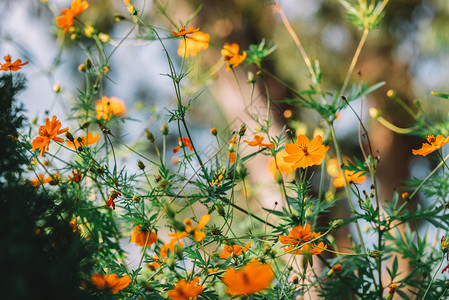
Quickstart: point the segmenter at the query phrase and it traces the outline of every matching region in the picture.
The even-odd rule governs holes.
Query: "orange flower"
[[[185,30],[185,26],[182,26],[179,30],[178,32],[174,31],[173,32],[172,31],[173,35],[180,37],[178,36],[184,36],[188,34],[191,34],[197,31],[199,31],[199,28],[196,28],[196,29],[192,26],[187,30]]]
[[[442,135],[438,134],[436,138],[431,134],[427,134],[426,139],[428,140],[429,144],[425,143],[422,144],[422,148],[417,150],[412,150],[413,155],[421,155],[426,156],[431,153],[439,149],[443,146],[449,142],[449,136],[445,138]]]
[[[239,53],[239,45],[236,43],[231,44],[227,43],[226,42],[221,51],[221,53],[227,63],[227,71],[228,71],[237,66],[246,59],[247,55],[246,51],[242,51],[242,55],[237,54]]]
[[[53,116],[51,122],[48,117],[46,120],[46,124],[40,127],[38,132],[39,136],[35,138],[32,142],[31,147],[32,145],[32,150],[39,149],[41,150],[40,155],[43,157],[46,150],[49,151],[49,144],[51,140],[62,143],[64,140],[56,135],[61,134],[67,132],[69,128],[65,128],[60,130],[61,124],[56,118],[56,116]]]
[[[80,182],[82,178],[82,174],[80,170],[76,169],[78,170],[74,171],[76,170],[72,170],[72,173],[73,177],[68,176],[70,181],[77,183],[79,183]]]
[[[99,138],[100,138],[100,134],[96,134],[95,136],[90,132],[88,132],[86,136],[83,136],[74,140],[73,142],[69,141],[66,142],[68,147],[73,148],[77,148],[85,146],[92,145],[98,142]]]
[[[65,9],[61,11],[62,15],[56,18],[57,26],[65,30],[62,32],[66,33],[71,26],[72,26],[74,22],[74,18],[88,8],[89,4],[85,1],[78,0],[74,0],[71,4],[71,9]]]
[[[27,62],[23,62],[19,59],[18,59],[12,63],[11,62],[11,56],[9,55],[7,55],[3,58],[5,59],[5,63],[3,64],[0,63],[0,71],[15,71],[13,72],[20,70],[22,66],[23,66],[29,63]]]
[[[112,115],[121,116],[125,114],[126,112],[126,108],[125,104],[122,100],[115,97],[110,97],[110,98],[103,96],[102,99],[98,99],[95,103],[96,107],[96,119],[110,120],[110,119]]]
[[[269,172],[275,177],[278,170],[282,173],[286,174],[290,173],[293,169],[292,168],[292,164],[285,161],[284,158],[288,156],[288,152],[283,151],[276,153],[276,162],[273,156],[268,163],[267,167]],[[276,166],[277,163],[277,168]]]
[[[44,178],[43,174],[38,174],[37,178],[34,178],[30,180],[30,184],[35,187],[41,184],[43,185],[44,184],[48,183],[53,180],[50,176],[46,178]]]
[[[273,143],[262,143],[262,142],[264,139],[265,138],[259,135],[255,135],[254,137],[254,141],[248,141],[244,140],[244,142],[248,144],[248,145],[253,147],[256,146],[271,148],[274,148],[275,146],[275,144]]]
[[[129,275],[126,275],[120,278],[115,274],[106,274],[103,276],[98,273],[96,273],[92,275],[91,280],[94,285],[99,289],[104,290],[102,289],[106,289],[110,290],[110,292],[114,294],[121,290],[122,290],[128,286],[131,282]]]
[[[308,242],[321,236],[320,233],[311,232],[311,227],[308,223],[305,227],[301,226],[294,226],[287,236],[279,236],[279,240],[282,244],[286,244],[291,246],[283,248],[287,252],[292,252],[292,254],[313,255],[319,254],[324,250],[319,248],[328,248],[322,241],[317,245],[313,242],[308,244]],[[304,245],[300,248],[298,247]]]
[[[174,289],[168,291],[168,297],[173,300],[186,300],[197,297],[199,295],[203,292],[203,288],[199,283],[199,278],[197,277],[192,280],[188,282],[186,280],[182,279],[174,286]]]
[[[157,237],[156,233],[152,232],[151,233],[149,237],[148,237],[149,233],[147,229],[142,229],[142,225],[137,225],[131,232],[131,243],[135,243],[138,246],[146,246],[146,242],[148,247],[150,245],[157,241]],[[148,239],[148,243],[147,244],[147,239]]]
[[[293,163],[292,168],[306,168],[310,166],[316,165],[320,165],[324,158],[325,154],[328,150],[329,146],[325,146],[321,143],[323,142],[322,138],[319,134],[311,141],[304,135],[300,134],[297,138],[296,144],[287,144],[285,150],[289,155],[283,158],[288,163]]]
[[[190,37],[185,37],[187,38],[181,40],[179,47],[177,52],[179,56],[184,57],[184,54],[186,58],[191,56],[195,57],[199,51],[203,50],[208,49],[209,45],[210,35],[206,33],[200,32],[196,32]]]
[[[247,296],[260,291],[267,289],[274,278],[274,273],[270,265],[265,263],[261,264],[258,260],[253,260],[239,270],[235,270],[234,268],[228,268],[222,278],[222,282],[227,286],[227,293],[232,296]]]
[[[345,176],[343,178],[343,174],[341,171],[338,176],[334,181],[333,183],[334,187],[338,188],[346,186],[345,185],[345,179],[346,177],[346,182],[350,182],[350,181],[359,183],[364,181],[366,176],[365,175],[361,175],[361,172],[357,172],[348,170],[344,170],[344,172]]]
[[[164,244],[161,248],[159,252],[160,258],[157,254],[153,255],[153,259],[157,261],[156,262],[148,263],[147,266],[151,269],[156,269],[161,265],[168,261],[168,252],[170,249],[170,253],[174,253],[174,249],[176,245],[177,242],[180,242],[177,244],[181,247],[183,247],[182,241],[181,243],[178,238],[174,238],[168,243]],[[160,257],[165,259],[162,261]]]
[[[243,248],[239,245],[232,245],[234,246],[225,245],[223,252],[220,256],[220,258],[224,259],[228,259],[231,255],[235,254],[237,256],[241,255],[243,253],[248,251],[251,246],[251,243],[247,243]]]
[[[173,153],[176,153],[180,151],[181,147],[185,147],[189,148],[190,151],[194,151],[193,146],[189,138],[181,137],[183,138],[178,138],[178,142],[179,146],[178,146],[173,149]]]
[[[231,163],[235,163],[237,158],[237,156],[235,152],[228,152],[227,155],[228,159],[229,157],[229,162]]]
[[[122,194],[116,191],[112,191],[110,195],[110,197],[107,203],[107,207],[112,207],[114,211],[115,209],[115,204],[114,200]]]
[[[204,232],[198,231],[203,228],[204,228],[209,221],[210,219],[210,215],[208,214],[204,214],[201,218],[197,226],[196,227],[192,227],[191,220],[189,219],[185,219],[184,222],[186,226],[185,232],[169,234],[169,236],[173,237],[179,240],[180,239],[186,237],[193,234],[193,238],[198,242],[205,238],[206,234]]]

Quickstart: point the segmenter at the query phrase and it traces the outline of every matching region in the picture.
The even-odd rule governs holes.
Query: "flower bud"
[[[59,93],[62,91],[62,87],[58,84],[56,82],[53,86],[53,91],[58,94]]]
[[[247,129],[247,127],[245,123],[244,123],[242,124],[241,125],[239,131],[239,136],[243,136],[245,133]]]
[[[397,288],[397,284],[391,284],[389,288],[389,292],[387,293],[386,300],[391,300],[393,297]]]
[[[89,70],[92,66],[92,62],[88,57],[85,61],[85,65]]]
[[[250,84],[255,84],[256,82],[256,80],[253,72],[248,72],[248,81],[246,81]]]
[[[391,90],[388,90],[387,95],[387,97],[391,98],[395,98],[396,97],[396,93],[393,89],[389,89]]]
[[[298,276],[294,276],[292,279],[292,283],[294,284],[298,284],[299,282],[299,277]]]
[[[369,252],[368,255],[372,258],[373,258],[377,259],[379,256],[380,252],[377,250],[373,250]]]
[[[404,200],[408,200],[409,196],[409,193],[408,192],[404,192],[403,194],[402,192],[402,197]]]
[[[93,33],[94,33],[95,30],[93,26],[88,26],[84,28],[84,32],[85,36],[89,37],[90,38],[91,38]]]
[[[132,201],[136,203],[139,203],[141,199],[141,196],[137,194],[133,196]]]
[[[177,243],[174,248],[174,252],[177,257],[181,260],[183,259],[183,247],[178,243]]]
[[[101,42],[106,43],[108,43],[110,39],[110,36],[109,35],[104,33],[100,33],[98,36],[98,38],[99,38]]]
[[[74,142],[74,138],[72,134],[68,131],[67,131],[65,135],[66,135],[67,139],[71,142]]]
[[[123,15],[119,14],[115,14],[114,16],[114,20],[115,22],[119,22],[125,19],[125,17]]]
[[[342,224],[343,226],[344,221],[341,219],[335,219],[337,220],[333,220],[330,225],[333,229],[335,229],[341,226]]]
[[[216,204],[215,207],[217,211],[217,213],[221,216],[225,216],[225,212],[224,207],[220,204]]]
[[[85,65],[84,64],[80,64],[78,67],[78,71],[81,72],[85,72]]]
[[[211,128],[210,131],[212,135],[217,136],[218,132],[216,128],[214,127],[215,128]]]
[[[152,143],[154,143],[155,139],[154,135],[153,134],[150,130],[146,129],[145,130],[147,139]]]
[[[342,267],[341,264],[338,264],[334,266],[328,271],[327,275],[328,277],[332,277],[336,272],[340,272],[342,271]]]
[[[145,165],[144,164],[140,159],[137,164],[138,167],[142,170],[146,169],[145,168]]]
[[[160,130],[163,135],[166,136],[167,136],[169,132],[169,128],[167,123],[164,122],[161,126]]]
[[[169,181],[165,180],[167,179],[163,179],[159,181],[157,185],[158,188],[161,189],[166,189],[169,185]]]

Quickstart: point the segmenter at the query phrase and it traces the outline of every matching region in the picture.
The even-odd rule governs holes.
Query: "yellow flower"
[[[198,31],[199,32],[196,32],[191,36],[181,40],[179,47],[177,52],[179,56],[184,57],[184,53],[186,58],[192,56],[190,57],[195,57],[199,51],[203,50],[208,49],[209,45],[210,36],[209,34]]]
[[[103,118],[103,120],[108,120],[110,119],[112,115],[120,116],[126,113],[126,108],[125,104],[122,100],[115,97],[113,97],[109,98],[104,96],[100,99],[95,102],[96,114],[96,119],[100,119]]]
[[[311,141],[304,135],[299,135],[295,144],[287,144],[285,150],[289,155],[286,157],[284,157],[284,161],[288,162],[293,164],[291,168],[306,168],[310,166],[317,165],[321,164],[329,147],[322,144],[323,142],[322,137],[318,135]]]
[[[232,296],[248,296],[252,294],[269,288],[271,282],[274,278],[274,273],[270,265],[265,263],[261,264],[258,260],[253,260],[239,270],[232,268],[228,268],[222,278],[222,282],[227,286],[227,293]]]
[[[242,55],[239,55],[239,45],[236,43],[231,44],[227,43],[226,42],[221,51],[221,53],[227,64],[227,68],[226,70],[228,71],[237,66],[241,63],[246,59],[247,55],[246,51],[242,51]]]
[[[449,137],[443,138],[445,137],[439,134],[438,134],[436,138],[431,134],[427,134],[426,139],[428,140],[429,144],[425,143],[422,144],[422,148],[417,150],[412,150],[413,155],[419,155],[426,156],[431,153],[439,149],[443,146],[449,142]]]
[[[182,279],[174,286],[174,289],[168,291],[167,293],[169,298],[173,300],[186,300],[190,299],[195,298],[202,293],[203,289],[203,288],[199,283],[199,278],[197,277],[192,280],[188,282],[186,280]]]

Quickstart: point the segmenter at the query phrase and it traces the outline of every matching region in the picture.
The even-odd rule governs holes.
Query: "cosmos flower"
[[[426,138],[429,143],[424,143],[422,144],[422,148],[417,150],[412,150],[413,155],[419,155],[426,156],[431,153],[439,149],[443,146],[447,144],[449,141],[449,137],[443,138],[445,137],[439,134],[438,134],[436,138],[431,134],[427,134]]]
[[[285,149],[288,154],[284,159],[287,163],[293,163],[292,168],[306,168],[310,166],[317,165],[321,164],[329,147],[322,144],[323,142],[322,137],[318,135],[311,141],[304,135],[300,134],[297,138],[296,144],[287,144]]]
[[[268,263],[261,263],[257,260],[253,260],[239,270],[232,268],[228,268],[222,278],[222,282],[227,286],[227,293],[232,296],[248,296],[255,293],[269,288],[271,282],[274,278],[274,272]]]
[[[226,42],[221,51],[222,55],[227,64],[227,68],[226,70],[228,71],[237,66],[241,63],[246,59],[247,55],[246,51],[242,51],[242,55],[239,55],[239,45],[236,43],[231,44],[227,43]]]
[[[23,66],[29,63],[27,62],[23,62],[19,59],[15,60],[17,61],[11,62],[11,56],[9,55],[7,55],[4,57],[5,63],[3,64],[0,63],[0,71],[12,71],[14,72],[20,70],[22,66]]]
[[[46,120],[46,124],[40,127],[38,132],[39,136],[35,138],[32,142],[31,147],[32,145],[32,150],[40,149],[40,154],[43,158],[46,150],[49,151],[49,144],[51,140],[62,143],[64,140],[56,135],[58,135],[67,132],[69,128],[60,129],[61,125],[60,121],[58,121],[56,116],[53,116],[51,122],[48,117]]]
[[[198,31],[199,32],[196,32],[191,36],[181,40],[179,47],[177,52],[179,56],[188,58],[189,57],[195,57],[199,51],[203,50],[208,49],[209,45],[210,36],[209,34]]]

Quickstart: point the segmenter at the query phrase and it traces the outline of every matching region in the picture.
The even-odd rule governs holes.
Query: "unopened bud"
[[[58,84],[56,82],[53,86],[53,91],[58,94],[59,93],[62,91],[62,87]]]
[[[141,196],[137,194],[133,196],[132,201],[136,203],[139,203],[141,199]]]
[[[371,251],[370,251],[368,255],[372,258],[378,259],[377,258],[379,257],[380,253],[378,250],[373,250]]]
[[[333,227],[334,229],[339,227],[344,224],[344,221],[341,219],[335,219],[337,220],[333,220],[330,225],[331,225],[332,229]]]
[[[402,197],[405,201],[406,200],[409,198],[409,193],[408,192],[404,192],[403,194],[402,192]]]
[[[109,35],[104,33],[100,33],[98,36],[98,38],[99,38],[101,42],[106,43],[108,43],[110,39],[110,36]]]
[[[183,248],[180,244],[176,244],[174,248],[174,252],[177,257],[181,260],[183,259]]]
[[[164,179],[162,179],[162,180],[158,182],[157,187],[161,189],[166,189],[169,185],[169,181],[168,181]]]
[[[298,276],[294,276],[292,279],[292,283],[294,284],[298,284],[299,282],[299,277]]]
[[[248,81],[246,81],[250,84],[252,84],[256,83],[256,80],[253,72],[248,72]]]
[[[210,131],[212,135],[217,136],[218,132],[216,128],[214,127],[215,128],[211,128]]]
[[[144,164],[140,159],[137,164],[138,167],[142,170],[146,169],[145,168],[145,165]]]
[[[225,216],[225,212],[224,207],[220,204],[216,204],[215,207],[217,211],[217,213],[221,216]]]
[[[241,124],[239,131],[239,136],[243,136],[245,134],[247,127],[245,123]]]
[[[154,143],[155,139],[154,135],[153,134],[150,130],[146,129],[145,130],[147,139],[152,143]]]
[[[328,277],[332,277],[334,274],[334,273],[338,272],[342,272],[342,268],[341,264],[338,264],[334,266],[328,271],[327,275]]]
[[[85,65],[89,70],[92,66],[92,62],[88,57],[85,61]]]
[[[388,90],[387,95],[387,97],[391,98],[395,98],[396,97],[396,93],[393,89],[389,89],[391,90]]]
[[[114,16],[114,20],[115,22],[119,22],[125,19],[125,17],[123,15],[119,14],[115,14]]]
[[[85,72],[85,65],[84,64],[80,64],[78,67],[78,71],[81,72]]]
[[[87,26],[86,28],[85,26],[84,32],[85,36],[89,37],[90,38],[91,38],[93,33],[94,33],[95,30],[93,26]]]
[[[66,135],[67,139],[71,142],[74,142],[74,138],[72,134],[68,131],[67,131],[65,135]]]
[[[169,128],[167,123],[164,122],[161,126],[160,130],[163,135],[166,136],[167,136],[169,132]]]

